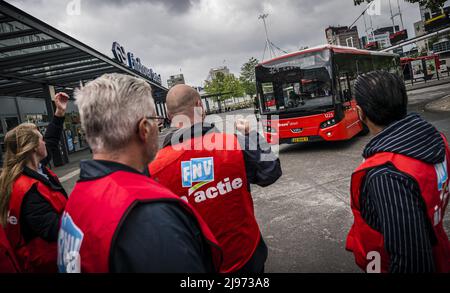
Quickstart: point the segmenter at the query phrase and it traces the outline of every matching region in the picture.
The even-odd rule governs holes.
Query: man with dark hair
[[[416,114],[407,114],[408,99],[404,83],[397,75],[381,71],[374,71],[358,77],[355,84],[355,95],[359,117],[374,136],[365,148],[363,155],[365,161],[353,172],[351,186],[351,206],[355,220],[347,239],[347,249],[354,253],[356,262],[362,269],[369,272],[450,272],[450,243],[443,227],[443,219],[449,196],[449,151],[446,139],[436,128]]]

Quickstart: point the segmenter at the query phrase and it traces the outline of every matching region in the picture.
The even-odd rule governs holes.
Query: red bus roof
[[[260,63],[258,66],[266,64],[288,58],[303,55],[309,53],[317,52],[325,50],[330,50],[336,53],[350,54],[367,55],[390,56],[397,56],[397,54],[375,51],[364,50],[351,47],[338,46],[326,44],[327,45],[323,45],[303,50],[288,54],[268,60]]]

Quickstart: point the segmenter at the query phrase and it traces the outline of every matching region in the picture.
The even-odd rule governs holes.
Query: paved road
[[[346,235],[352,223],[352,217],[349,205],[349,179],[353,170],[361,161],[361,153],[370,136],[355,138],[349,141],[330,143],[323,142],[310,144],[280,146],[280,155],[283,171],[283,175],[277,183],[269,187],[263,188],[252,186],[256,215],[264,237],[269,247],[269,257],[266,267],[266,272],[360,272],[354,263],[352,255],[344,250]],[[424,104],[450,94],[450,84],[409,92],[410,102],[410,111],[419,112],[450,138],[450,113],[438,113],[424,112]],[[75,172],[78,166],[74,163],[57,171],[59,175]],[[67,190],[71,190],[76,180],[76,176],[67,180],[64,184]],[[450,215],[446,215],[446,229],[450,232]],[[246,115],[252,112],[247,110],[232,113]],[[78,154],[78,157],[89,157],[89,152]]]
[[[301,145],[281,146],[280,155],[284,176],[274,185],[263,189],[258,187],[253,189],[257,216],[269,248],[270,253],[266,268],[268,272],[358,272],[351,254],[345,251],[345,238],[353,220],[350,208],[349,197],[349,178],[355,167],[360,163],[362,158],[360,154],[371,137],[367,136],[353,139],[349,141],[336,143],[320,143]],[[433,113],[423,112],[424,103],[450,94],[450,84],[429,89],[418,90],[409,93],[410,101],[410,111],[419,112],[450,138],[450,113]],[[447,212],[446,227],[450,233],[450,216]]]

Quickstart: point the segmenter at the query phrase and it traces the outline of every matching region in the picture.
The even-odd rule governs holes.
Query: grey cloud
[[[58,2],[61,5],[66,5],[74,1],[80,1],[82,7],[84,6],[90,8],[109,6],[115,6],[121,8],[132,5],[153,4],[161,5],[165,8],[170,12],[179,14],[188,12],[194,5],[199,3],[201,0],[63,0]],[[27,6],[33,6],[44,5],[52,1],[44,0],[23,0],[19,1],[7,1],[10,2],[17,2],[27,4]]]
[[[112,0],[106,1],[96,0],[92,1],[89,2],[96,2],[105,5],[113,5],[124,6],[132,4],[156,4],[164,6],[169,12],[177,13],[184,13],[188,11],[194,5],[200,1],[198,0]]]

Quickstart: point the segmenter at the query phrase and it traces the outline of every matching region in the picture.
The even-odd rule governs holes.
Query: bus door
[[[343,120],[349,134],[351,137],[355,133],[359,132],[362,128],[361,122],[360,122],[356,107],[356,102],[354,98],[353,86],[356,79],[356,74],[352,72],[339,72],[337,77],[338,81],[338,93],[337,97],[341,102],[344,114],[344,118]]]

